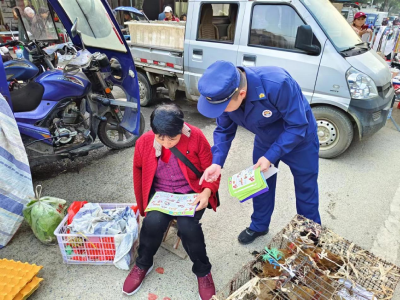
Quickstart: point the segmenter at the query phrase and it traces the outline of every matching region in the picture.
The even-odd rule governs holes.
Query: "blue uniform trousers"
[[[310,135],[290,152],[280,159],[289,166],[293,175],[294,179],[296,199],[296,206],[298,214],[302,215],[318,223],[321,223],[318,207],[319,206],[318,185],[317,181],[319,165],[318,159],[319,143],[317,133]],[[269,191],[253,199],[253,213],[251,217],[252,221],[250,229],[257,232],[262,232],[268,230],[275,203],[275,197],[277,174],[267,179]],[[254,143],[253,158],[254,165],[267,151],[268,147],[263,146],[261,141],[257,136]],[[278,167],[279,161],[274,165]]]

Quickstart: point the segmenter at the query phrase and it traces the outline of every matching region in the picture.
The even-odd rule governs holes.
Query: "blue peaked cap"
[[[217,61],[208,67],[198,82],[198,89],[201,95],[197,106],[200,113],[209,118],[217,118],[224,112],[230,101],[234,93],[239,86],[240,82],[240,73],[234,64],[226,61]]]

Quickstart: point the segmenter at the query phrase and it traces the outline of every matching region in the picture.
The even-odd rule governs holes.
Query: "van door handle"
[[[200,60],[202,60],[203,54],[203,50],[201,49],[193,49],[193,56],[192,54],[193,59]]]
[[[243,55],[243,66],[249,67],[254,66],[256,66],[256,56],[252,55]]]

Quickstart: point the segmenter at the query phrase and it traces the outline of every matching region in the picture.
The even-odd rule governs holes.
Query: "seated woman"
[[[156,211],[148,212],[145,217],[145,210],[154,193],[159,191],[180,194],[199,193],[194,205],[198,204],[194,217],[176,217],[179,230],[178,234],[181,238],[183,246],[193,263],[192,271],[197,276],[200,298],[204,300],[208,300],[216,293],[211,273],[211,265],[207,256],[205,242],[200,220],[208,206],[216,210],[217,206],[216,194],[219,186],[219,181],[211,183],[205,182],[199,186],[199,178],[181,161],[169,149],[176,146],[201,173],[212,163],[211,147],[200,129],[185,123],[183,111],[175,105],[162,105],[154,110],[150,117],[152,130],[146,133],[138,139],[135,148],[133,168],[134,190],[139,210],[144,218],[140,234],[140,242],[136,264],[129,274],[124,283],[123,290],[125,294],[132,295],[138,291],[145,277],[153,269],[153,258],[161,244],[165,232],[170,222],[175,217]]]

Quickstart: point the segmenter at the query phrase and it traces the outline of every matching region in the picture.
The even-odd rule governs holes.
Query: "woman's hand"
[[[199,204],[197,208],[196,207],[196,211],[199,211],[203,209],[207,208],[209,200],[210,197],[212,192],[211,191],[209,188],[205,188],[197,197],[195,201],[191,204],[195,205]]]

